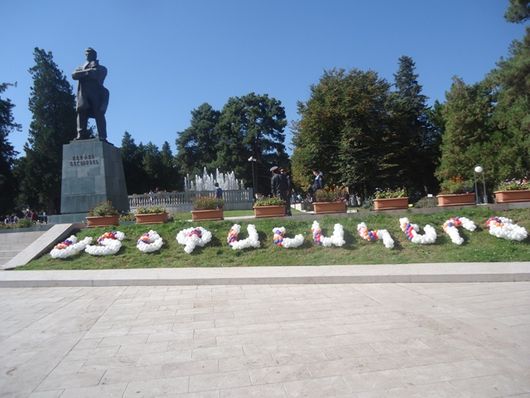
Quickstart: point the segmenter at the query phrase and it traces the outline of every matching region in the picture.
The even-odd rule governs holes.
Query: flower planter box
[[[404,197],[402,198],[397,198],[375,199],[374,202],[374,210],[378,211],[381,210],[385,210],[408,209],[408,197]]]
[[[140,214],[135,215],[137,225],[138,224],[161,224],[166,222],[167,220],[167,213],[162,213]]]
[[[462,194],[443,194],[437,195],[438,203],[438,207],[460,206],[471,205],[475,205],[476,201],[475,193],[466,193]]]
[[[193,221],[214,220],[223,220],[223,209],[210,209],[208,210],[192,210],[192,219]]]
[[[345,203],[341,201],[336,201],[338,202],[315,202],[313,203],[313,207],[315,214],[339,213],[346,213],[346,205]]]
[[[496,203],[502,203],[525,202],[530,202],[530,190],[511,190],[507,191],[494,191]]]
[[[283,205],[275,205],[273,206],[257,206],[253,208],[254,210],[255,216],[256,218],[275,217],[281,217],[285,216],[285,206]]]
[[[111,216],[87,216],[86,218],[88,227],[114,226],[118,226],[119,224],[119,215],[115,215]]]

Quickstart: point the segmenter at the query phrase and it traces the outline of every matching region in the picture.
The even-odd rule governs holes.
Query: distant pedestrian
[[[285,190],[284,195],[286,203],[285,208],[285,214],[289,216],[293,215],[292,214],[291,209],[291,204],[292,188],[290,175],[289,175],[287,170],[281,167],[280,171],[284,184],[284,186]]]
[[[219,185],[217,182],[213,185],[216,187],[215,192],[215,197],[218,199],[222,199],[223,197],[223,190]]]

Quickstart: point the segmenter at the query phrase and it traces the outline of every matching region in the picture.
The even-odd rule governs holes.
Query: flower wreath
[[[301,246],[304,242],[304,238],[302,234],[298,234],[293,238],[286,238],[285,235],[286,231],[285,227],[275,227],[272,231],[274,235],[273,238],[274,244],[281,247],[282,246],[286,248],[295,248]]]
[[[425,244],[431,244],[436,241],[437,235],[435,229],[431,226],[429,224],[425,225],[424,230],[425,233],[423,235],[419,234],[419,226],[416,224],[411,224],[408,218],[404,217],[399,219],[400,227],[407,237],[412,243]]]
[[[465,240],[459,235],[458,227],[462,226],[465,229],[472,232],[475,231],[476,227],[475,223],[471,220],[465,217],[453,217],[444,222],[443,226],[443,230],[448,234],[452,242],[460,246]]]
[[[163,240],[156,231],[150,230],[149,232],[145,233],[138,239],[136,247],[140,251],[144,253],[149,253],[154,252],[160,250],[163,244]]]
[[[501,238],[509,240],[521,241],[527,238],[528,234],[525,228],[513,223],[513,222],[510,218],[491,216],[486,222],[486,226],[489,230],[490,234],[498,238]]]
[[[389,249],[394,248],[394,241],[389,233],[386,229],[374,230],[369,230],[364,222],[358,223],[357,229],[359,236],[368,241],[373,241],[382,240],[385,247]]]
[[[85,252],[92,255],[98,256],[113,255],[117,253],[120,249],[122,245],[121,241],[125,238],[125,233],[118,231],[113,231],[109,232],[106,232],[97,239],[97,245],[89,245],[85,248]]]
[[[312,225],[311,229],[314,243],[325,247],[329,247],[333,245],[340,247],[345,244],[344,235],[344,230],[342,225],[338,223],[334,225],[333,233],[331,237],[325,237],[322,233],[319,223],[315,220]]]
[[[229,232],[227,237],[227,241],[228,245],[232,247],[233,250],[239,250],[247,248],[259,248],[260,244],[259,237],[255,225],[251,224],[247,226],[248,237],[246,239],[238,240],[238,238],[241,228],[240,224],[234,224],[231,228]]]
[[[202,247],[211,241],[212,237],[212,233],[209,231],[201,227],[190,227],[192,228],[185,229],[181,231],[177,234],[176,239],[179,244],[185,245],[184,251],[189,254],[194,250],[196,246]]]
[[[76,255],[85,249],[92,241],[92,237],[85,237],[82,241],[78,242],[77,237],[73,235],[64,241],[55,245],[51,251],[50,256],[55,259],[64,259]]]

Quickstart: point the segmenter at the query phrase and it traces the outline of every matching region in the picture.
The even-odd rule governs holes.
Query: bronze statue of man
[[[77,135],[76,139],[85,139],[89,138],[87,127],[88,118],[95,118],[99,140],[106,141],[107,137],[105,113],[108,105],[109,97],[109,92],[103,85],[108,70],[97,61],[97,52],[90,47],[85,50],[86,59],[86,63],[76,69],[72,74],[72,78],[78,81],[77,106],[76,105],[77,119]]]

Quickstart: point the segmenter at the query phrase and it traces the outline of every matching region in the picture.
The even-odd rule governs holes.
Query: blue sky
[[[176,134],[189,126],[190,112],[205,101],[220,110],[230,96],[243,96],[250,92],[272,95],[283,103],[289,121],[298,119],[296,103],[308,99],[311,85],[317,83],[324,70],[334,68],[373,70],[392,82],[400,55],[409,55],[415,60],[420,82],[431,104],[436,98],[442,102],[455,74],[469,83],[480,81],[502,56],[507,56],[510,41],[523,38],[524,26],[506,23],[503,16],[509,0],[381,0],[375,1],[345,0],[269,0],[265,1],[249,0],[151,0],[92,0],[85,2],[61,0],[0,0],[2,28],[0,82],[19,82],[3,94],[15,103],[14,116],[23,129],[8,136],[16,149],[22,151],[31,119],[28,102],[32,82],[28,70],[33,64],[33,47],[39,47],[52,52],[55,61],[72,83],[71,72],[84,61],[84,48],[91,46],[97,50],[100,61],[109,71],[105,85],[110,91],[110,102],[107,114],[109,141],[119,146],[124,132],[129,131],[137,143],[151,141],[160,146],[167,140],[175,151]],[[290,146],[290,133],[288,128],[286,144]]]

